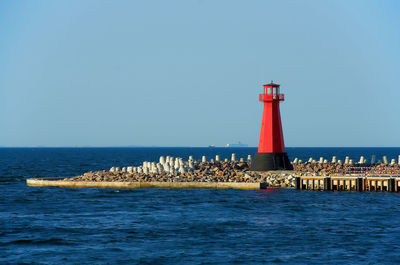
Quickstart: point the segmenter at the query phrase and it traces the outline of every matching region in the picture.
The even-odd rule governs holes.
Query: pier
[[[184,188],[224,189],[226,188],[239,189],[291,188],[301,190],[324,191],[373,192],[400,192],[400,160],[391,159],[390,165],[386,156],[382,157],[384,162],[377,162],[374,155],[369,164],[363,155],[358,163],[346,156],[344,164],[334,155],[330,163],[326,158],[320,157],[318,162],[311,157],[304,163],[296,157],[291,164],[295,170],[282,170],[256,171],[250,170],[253,162],[251,155],[247,155],[247,161],[242,157],[238,157],[233,152],[229,159],[216,154],[214,158],[209,159],[203,154],[198,161],[191,155],[186,159],[179,157],[161,156],[158,161],[143,161],[141,165],[112,166],[109,170],[90,171],[78,176],[65,178],[41,178],[27,179],[27,186],[52,186],[76,188]]]
[[[400,176],[353,176],[339,175],[337,176],[300,176],[296,177],[295,188],[299,190],[327,191],[343,191],[366,192],[400,192]]]
[[[382,160],[376,161],[376,157],[374,154],[369,163],[364,156],[360,157],[359,162],[356,162],[348,156],[345,157],[344,163],[335,156],[333,156],[331,162],[321,156],[318,161],[310,157],[306,163],[304,163],[296,157],[293,161],[294,169],[297,174],[295,184],[295,188],[299,190],[330,191],[377,192],[400,192],[400,154],[397,160],[393,158],[389,161],[386,155]]]

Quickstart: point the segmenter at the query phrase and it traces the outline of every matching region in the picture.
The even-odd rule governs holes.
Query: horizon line
[[[136,145],[126,145],[122,146],[0,146],[0,148],[209,148],[211,149],[216,148],[235,149],[254,148],[258,148],[258,146],[233,147],[221,146],[155,146],[157,145],[152,146],[142,145],[144,146]],[[400,146],[287,146],[284,148],[400,148]]]

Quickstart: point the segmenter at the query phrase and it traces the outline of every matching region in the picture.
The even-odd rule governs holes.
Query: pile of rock
[[[252,156],[248,156],[247,161],[243,159],[236,160],[236,155],[232,153],[231,162],[227,159],[221,161],[218,155],[213,159],[207,161],[204,155],[200,161],[195,161],[191,155],[186,162],[181,158],[174,158],[170,156],[160,158],[158,163],[146,161],[140,166],[135,167],[131,166],[123,167],[113,167],[107,171],[105,170],[93,172],[89,172],[82,175],[66,179],[70,181],[86,181],[109,182],[135,182],[139,181],[144,182],[227,182],[264,183],[272,187],[294,187],[295,181],[295,177],[294,172],[290,171],[258,172],[249,171]]]
[[[333,156],[331,162],[329,162],[321,156],[319,160],[315,160],[311,157],[304,163],[296,157],[292,163],[294,170],[298,176],[310,175],[321,176],[341,175],[354,173],[356,172],[382,175],[387,174],[396,175],[400,174],[400,155],[397,161],[393,158],[389,164],[388,161],[387,156],[383,156],[383,159],[377,161],[376,156],[372,156],[371,161],[370,162],[362,156],[360,158],[358,162],[356,162],[348,156],[346,156],[344,162],[336,159],[336,156]]]
[[[295,187],[295,176],[325,176],[349,174],[349,168],[364,167],[366,171],[379,174],[396,174],[400,175],[400,155],[398,163],[394,158],[389,165],[387,157],[383,157],[383,161],[376,162],[376,157],[373,156],[370,164],[363,156],[356,164],[347,156],[343,162],[334,156],[330,162],[322,157],[318,161],[311,158],[304,163],[296,157],[292,163],[295,171],[282,171],[254,172],[250,171],[251,158],[250,154],[245,162],[242,157],[237,162],[236,154],[232,154],[231,159],[227,159],[221,160],[219,155],[209,161],[203,156],[200,161],[193,160],[193,156],[189,156],[188,161],[178,157],[166,156],[161,156],[158,162],[154,162],[144,161],[141,166],[113,167],[109,170],[105,170],[93,172],[89,172],[82,175],[66,179],[71,181],[100,182],[211,182],[234,182],[257,183],[265,183],[271,187]]]
[[[345,165],[342,164],[337,162],[335,163],[321,163],[311,162],[307,162],[305,163],[296,163],[298,164],[293,163],[292,162],[295,173],[300,176],[309,175],[327,175],[325,176],[343,174],[345,173]]]

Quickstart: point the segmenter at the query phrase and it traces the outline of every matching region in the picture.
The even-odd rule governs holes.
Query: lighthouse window
[[[271,94],[271,87],[268,87],[267,92],[269,94]]]
[[[277,88],[274,88],[274,92],[273,90],[275,96],[277,93]]]

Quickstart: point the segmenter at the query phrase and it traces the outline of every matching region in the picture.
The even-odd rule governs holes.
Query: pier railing
[[[359,167],[345,166],[344,169],[344,174],[347,175],[355,174],[360,175],[400,175],[400,169],[398,168],[393,168],[387,167],[383,168],[371,166],[369,167]]]

